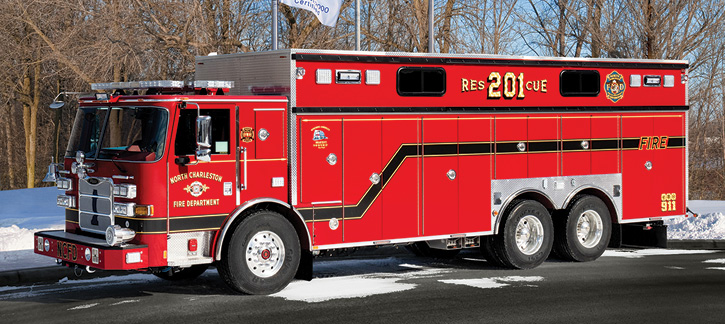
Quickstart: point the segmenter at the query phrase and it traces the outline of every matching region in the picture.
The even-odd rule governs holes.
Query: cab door
[[[194,126],[197,115],[197,109],[181,109],[176,116],[174,134],[170,151],[168,176],[169,196],[169,216],[208,216],[215,219],[218,214],[227,213],[236,206],[235,192],[234,188],[236,175],[235,164],[235,153],[233,149],[232,135],[235,109],[227,104],[201,104],[200,114],[210,116],[212,120],[210,162],[196,161],[195,155],[196,145]],[[170,230],[184,230],[184,228],[175,228],[176,224],[183,224],[172,220],[170,224]],[[210,221],[209,224],[221,224],[223,217],[219,220]],[[188,158],[190,163],[180,163],[179,159]]]

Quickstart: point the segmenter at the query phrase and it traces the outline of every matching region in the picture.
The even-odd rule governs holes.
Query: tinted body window
[[[397,91],[400,96],[442,96],[446,90],[446,74],[444,68],[412,67],[403,67],[398,70],[397,77]]]

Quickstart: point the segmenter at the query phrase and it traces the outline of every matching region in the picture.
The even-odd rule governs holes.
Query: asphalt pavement
[[[5,286],[16,286],[29,284],[57,282],[65,278],[74,279],[90,279],[118,275],[138,273],[134,271],[97,271],[93,273],[89,273],[81,268],[74,268],[59,266],[49,266],[51,267],[28,268],[4,271],[0,271],[0,287]],[[667,244],[669,249],[687,249],[710,250],[725,250],[725,240],[670,240]],[[403,254],[408,254],[407,250],[401,247],[384,247],[376,249],[368,249],[354,253],[352,256],[356,257],[373,255],[384,256],[391,256]]]
[[[88,280],[73,280],[19,287],[0,287],[0,312],[3,323],[75,323],[80,322],[127,323],[179,322],[190,323],[254,323],[275,322],[308,323],[636,323],[721,323],[725,320],[725,251],[693,251],[618,249],[608,251],[596,261],[583,263],[549,260],[537,268],[528,270],[511,270],[494,267],[473,251],[466,251],[450,261],[415,257],[402,250],[390,251],[393,255],[373,254],[341,258],[321,259],[315,263],[315,277],[311,282],[296,281],[276,296],[245,296],[230,291],[213,269],[196,280],[185,282],[168,282],[149,275],[136,275]]]

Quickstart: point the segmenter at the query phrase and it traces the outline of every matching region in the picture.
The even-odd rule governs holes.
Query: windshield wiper
[[[111,160],[115,167],[116,166],[123,174],[127,173],[127,170],[126,170],[117,163],[116,160],[122,151],[118,150],[114,150],[103,149],[99,150],[107,154],[111,155]]]

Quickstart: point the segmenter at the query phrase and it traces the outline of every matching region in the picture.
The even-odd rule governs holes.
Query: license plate
[[[70,261],[76,261],[78,255],[77,251],[77,247],[75,244],[59,241],[57,241],[57,258]]]

